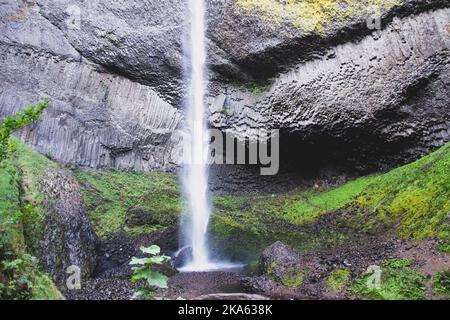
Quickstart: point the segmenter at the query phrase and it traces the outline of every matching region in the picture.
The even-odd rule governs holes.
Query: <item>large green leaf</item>
[[[148,284],[159,288],[168,288],[168,282],[169,278],[166,276],[158,272],[150,272],[150,274],[148,278],[147,279]]]
[[[138,282],[143,280],[147,280],[150,275],[150,271],[151,272],[147,267],[135,267],[137,268],[133,268],[133,275],[131,279],[132,284],[133,283]]]
[[[148,259],[149,258],[139,258],[133,257],[129,264],[130,265],[142,265],[146,264],[146,263]]]
[[[156,255],[160,254],[161,250],[159,246],[153,245],[149,247],[143,247],[143,246],[139,249],[144,253],[146,253],[152,255]]]

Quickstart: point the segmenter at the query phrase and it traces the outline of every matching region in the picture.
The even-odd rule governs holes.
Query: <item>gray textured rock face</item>
[[[321,35],[308,33],[304,28],[296,26],[287,16],[279,22],[271,23],[270,14],[265,16],[254,6],[248,11],[244,10],[245,5],[237,5],[238,0],[209,0],[210,21],[208,33],[211,40],[210,51],[210,62],[213,69],[233,81],[249,81],[262,82],[292,68],[296,64],[306,62],[325,55],[330,48],[368,36],[372,33],[367,27],[367,18],[373,13],[370,6],[357,9],[359,14],[351,15],[343,21],[338,19],[330,19],[324,27]],[[394,17],[402,17],[442,8],[448,7],[448,1],[442,0],[407,0],[397,1],[381,1],[385,4],[390,2],[398,4],[395,6],[377,7],[383,27],[390,23]],[[282,1],[273,1],[285,6],[285,13],[289,10]],[[280,14],[273,10],[273,16]]]
[[[301,30],[295,30],[288,26],[274,30],[256,15],[245,15],[237,9],[234,0],[209,0],[209,59],[212,69],[211,77],[210,120],[212,126],[240,135],[247,135],[249,130],[263,127],[280,128],[282,132],[282,146],[289,154],[294,166],[298,166],[295,150],[299,149],[315,158],[326,158],[331,162],[338,160],[362,169],[383,167],[416,158],[449,140],[448,75],[448,9],[436,10],[449,5],[444,1],[407,1],[394,12],[384,12],[384,22],[389,23],[394,15],[404,17],[388,25],[379,38],[357,29],[364,17],[334,25],[329,34],[322,37],[305,37]],[[186,85],[183,80],[184,11],[186,2],[181,0],[148,1],[8,0],[0,3],[0,84],[0,118],[12,114],[38,98],[49,97],[52,103],[42,122],[19,133],[20,137],[39,151],[51,153],[56,160],[87,167],[139,170],[174,170],[180,163],[182,108]],[[267,80],[268,75],[277,75],[270,88],[257,88],[257,95],[230,84],[230,80],[249,81]]]
[[[45,205],[47,212],[45,223],[44,237],[41,241],[41,259],[43,264],[44,270],[50,274],[58,284],[64,284],[67,277],[65,273],[68,267],[72,266],[76,266],[81,269],[81,275],[84,277],[89,277],[95,269],[97,260],[96,249],[96,244],[97,240],[93,229],[85,213],[82,195],[78,183],[71,173],[67,171],[55,169],[47,169],[41,182],[41,191],[45,197]]]
[[[12,114],[39,98],[47,97],[51,98],[51,106],[40,124],[21,131],[19,136],[42,153],[48,152],[56,159],[62,162],[68,162],[87,167],[113,167],[123,169],[152,170],[171,170],[177,162],[178,152],[176,148],[180,140],[176,130],[181,118],[180,111],[161,98],[152,88],[130,80],[122,76],[109,73],[98,65],[93,64],[81,57],[60,30],[43,17],[35,4],[20,3],[15,6],[6,3],[2,8],[2,23],[0,27],[0,45],[2,52],[0,60],[0,79],[2,91],[0,97],[0,118]]]
[[[92,0],[88,1],[80,0],[38,0],[41,10],[41,14],[59,29],[75,49],[86,58],[143,84],[153,86],[168,101],[173,101],[179,98],[183,86],[182,77],[182,45],[184,25],[184,16],[185,6],[183,1],[175,0],[167,0],[163,1],[155,0],[133,0],[122,2],[111,0]],[[79,12],[79,28],[74,27],[66,22],[72,17],[76,19]]]
[[[264,92],[255,94],[231,87],[223,89],[223,93],[212,100],[210,121],[215,126],[239,136],[251,136],[254,129],[263,128],[280,129],[285,137],[284,142],[290,156],[295,157],[294,145],[298,148],[315,145],[324,150],[317,150],[317,156],[338,157],[355,161],[362,168],[371,163],[379,167],[386,163],[398,162],[410,160],[437,147],[448,141],[450,136],[450,113],[448,84],[450,80],[448,24],[449,8],[396,20],[380,35],[367,37],[357,42],[337,46],[323,58],[300,64],[291,70],[278,76],[271,87]]]

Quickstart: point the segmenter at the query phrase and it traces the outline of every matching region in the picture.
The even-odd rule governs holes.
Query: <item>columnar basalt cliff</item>
[[[281,129],[282,148],[296,164],[298,155],[292,150],[300,150],[310,158],[345,163],[362,170],[384,169],[417,158],[449,141],[449,55],[448,4],[444,1],[399,1],[382,7],[381,13],[383,30],[374,32],[366,27],[367,11],[357,11],[343,18],[317,21],[314,30],[308,30],[289,20],[269,20],[262,9],[249,6],[252,1],[210,0],[209,5],[209,52],[211,68],[210,105],[210,125],[243,136],[256,127]],[[1,4],[0,45],[3,54],[0,61],[0,117],[10,115],[37,98],[49,97],[52,103],[42,122],[19,133],[22,139],[42,153],[49,153],[58,161],[94,168],[114,168],[145,171],[158,170],[172,171],[180,164],[181,138],[185,89],[183,81],[182,53],[185,3],[181,1],[129,1],[119,4],[114,1],[41,0],[29,1],[6,1]]]

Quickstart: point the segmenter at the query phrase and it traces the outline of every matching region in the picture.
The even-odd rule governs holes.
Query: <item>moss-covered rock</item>
[[[303,283],[309,271],[310,270],[304,269],[298,269],[294,267],[290,267],[286,272],[282,280],[282,284],[287,287],[290,288],[295,289],[300,287]]]
[[[33,255],[39,255],[39,241],[43,232],[43,226],[46,213],[42,206],[42,199],[38,186],[42,171],[47,167],[53,167],[52,163],[30,150],[13,138],[17,146],[16,151],[12,158],[4,162],[0,168],[0,299],[55,299],[61,297],[52,280],[42,271],[42,267]]]
[[[440,240],[442,249],[449,243],[450,235],[450,222],[449,218],[450,206],[450,186],[448,179],[450,172],[450,142],[437,151],[415,162],[374,178],[371,183],[353,202],[349,209],[354,227],[375,232],[381,227],[388,227],[396,229],[399,236],[407,239],[420,240],[426,238],[435,238]]]
[[[157,172],[149,173],[123,172],[113,170],[105,171],[91,170],[93,171],[76,171],[75,174],[81,185],[87,211],[97,234],[101,238],[105,238],[109,235],[123,232],[129,235],[135,236],[154,233],[174,224],[178,219],[182,211],[182,204],[179,184],[175,174]],[[139,214],[141,218],[139,223],[134,223],[138,212],[146,214]]]
[[[327,280],[327,287],[331,292],[338,293],[342,291],[348,283],[350,279],[351,274],[350,271],[346,270],[335,270],[330,276]]]
[[[54,282],[64,283],[66,267],[76,265],[81,268],[83,276],[89,276],[95,267],[95,237],[89,222],[85,217],[82,197],[77,183],[70,172],[63,169],[52,161],[27,147],[16,139],[14,139],[17,146],[15,153],[0,167],[0,259],[4,267],[0,273],[4,275],[3,292],[8,298],[17,299],[31,298],[42,299],[53,299],[57,297]],[[43,271],[47,272],[51,277],[47,276]]]

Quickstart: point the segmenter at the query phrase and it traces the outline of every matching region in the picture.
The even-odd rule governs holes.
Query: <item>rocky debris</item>
[[[161,294],[168,299],[178,299],[176,298],[193,299],[207,295],[220,293],[227,294],[240,294],[244,293],[240,282],[244,275],[240,273],[232,272],[200,272],[196,273],[179,273],[169,279],[169,289],[161,291]]]
[[[224,300],[222,301],[230,300],[237,301],[258,301],[269,300],[269,298],[260,295],[250,294],[243,294],[236,293],[238,294],[215,294],[205,295],[195,298],[194,300]]]
[[[96,267],[97,259],[96,247],[97,239],[91,224],[86,215],[83,200],[79,186],[76,180],[69,171],[60,169],[48,168],[45,172],[41,182],[41,191],[44,197],[44,203],[47,213],[44,223],[43,237],[40,244],[41,251],[40,255],[44,270],[52,276],[56,283],[61,284],[65,283],[67,276],[66,272],[68,267],[73,266],[80,268],[82,277],[90,277]]]
[[[241,284],[244,289],[245,292],[254,293],[272,293],[277,289],[277,285],[271,278],[264,276],[260,276],[256,277],[247,277],[242,279]]]
[[[95,279],[87,279],[82,281],[80,290],[67,290],[63,293],[67,300],[91,300],[95,301],[102,300],[131,300],[135,289],[137,289],[137,285],[132,284],[128,279],[106,278],[97,278]]]

